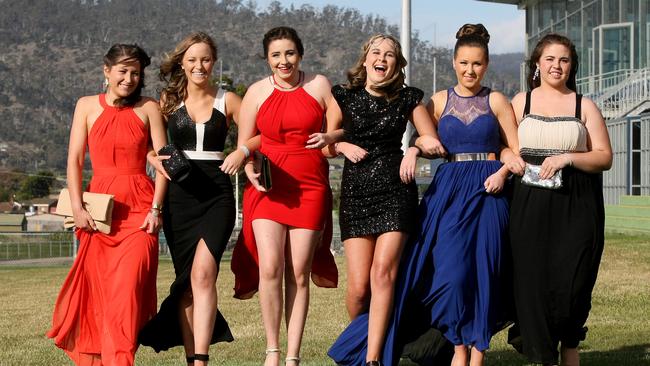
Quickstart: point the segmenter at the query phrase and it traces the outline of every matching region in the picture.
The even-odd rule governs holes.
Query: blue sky
[[[455,34],[459,27],[466,23],[483,23],[491,34],[490,53],[524,52],[525,12],[512,5],[507,5],[471,0],[411,0],[412,26],[412,31],[419,30],[420,38],[433,42],[435,37],[437,46],[453,47],[455,40]],[[391,23],[399,25],[401,18],[401,8],[402,0],[305,0],[279,0],[286,7],[293,3],[297,7],[303,4],[308,4],[321,8],[328,4],[344,7],[355,8],[365,14],[373,13],[384,17]],[[264,8],[273,0],[255,0],[260,10]]]

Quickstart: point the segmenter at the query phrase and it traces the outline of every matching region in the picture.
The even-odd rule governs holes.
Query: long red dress
[[[332,233],[332,198],[330,189],[328,163],[319,149],[305,149],[309,134],[321,131],[324,111],[318,102],[301,87],[291,91],[274,90],[261,106],[258,112],[256,123],[261,135],[261,146],[260,151],[268,157],[271,163],[271,173],[273,188],[268,192],[258,192],[249,182],[245,189],[243,199],[243,223],[239,238],[234,250],[231,267],[235,275],[235,297],[243,299],[250,298],[258,290],[259,278],[258,255],[252,225],[253,219],[268,219],[290,226],[323,231],[322,240],[316,249],[312,265],[312,279],[316,285],[323,287],[337,287],[338,273],[330,248]]]
[[[157,311],[156,280],[158,261],[158,234],[149,234],[140,228],[151,206],[154,191],[152,181],[145,173],[146,155],[148,149],[149,133],[143,122],[131,108],[117,108],[106,104],[104,95],[99,95],[99,100],[104,110],[92,127],[88,136],[89,151],[93,169],[93,176],[87,191],[114,194],[114,200],[111,233],[107,235],[97,232],[76,231],[80,245],[77,256],[59,294],[55,305],[52,327],[47,334],[78,365],[132,365],[137,347],[137,334],[142,327]]]

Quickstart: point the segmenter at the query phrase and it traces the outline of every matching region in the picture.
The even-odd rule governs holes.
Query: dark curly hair
[[[277,40],[286,39],[292,41],[295,45],[297,50],[300,57],[303,57],[304,52],[304,48],[302,42],[297,33],[296,30],[290,27],[282,26],[270,29],[264,36],[263,41],[263,49],[264,53],[263,58],[267,58],[268,54],[268,50],[269,46],[272,41]]]
[[[490,36],[487,30],[481,23],[477,24],[465,24],[457,31],[456,36],[457,40],[454,49],[454,58],[456,57],[458,49],[463,46],[478,47],[484,50],[486,59],[489,63],[489,52],[488,45],[490,38]]]
[[[567,47],[570,51],[570,58],[571,66],[568,79],[566,84],[569,89],[575,92],[577,91],[576,79],[579,63],[577,51],[575,46],[571,40],[565,36],[558,34],[552,33],[546,35],[539,40],[532,52],[530,58],[527,62],[528,70],[527,81],[529,90],[532,90],[540,85],[541,81],[540,79],[534,80],[533,77],[537,68],[537,63],[546,47],[553,44],[559,44]]]
[[[124,98],[117,98],[114,102],[115,106],[121,107],[134,106],[141,98],[141,92],[145,85],[145,68],[151,64],[151,60],[147,53],[141,47],[136,44],[114,44],[103,57],[104,65],[109,68],[120,63],[125,63],[138,62],[140,66],[140,76],[139,83],[134,91]]]

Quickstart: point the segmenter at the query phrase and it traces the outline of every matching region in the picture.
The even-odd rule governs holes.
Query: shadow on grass
[[[650,366],[650,344],[644,344],[624,346],[616,349],[605,351],[599,351],[581,350],[580,355],[581,361],[581,365],[590,366]],[[512,349],[510,350],[503,350],[487,351],[485,364],[493,366],[516,366],[531,365],[524,356]],[[399,366],[445,366],[449,365],[449,360],[438,360],[434,361],[428,360],[416,363],[408,359],[403,359],[399,362]]]
[[[631,366],[650,366],[650,344],[644,344],[625,346],[615,349],[604,351],[586,350],[582,349],[580,352],[581,365],[592,366],[616,366],[620,365]],[[486,354],[486,364],[495,366],[516,365],[529,365],[527,359],[522,355],[513,350],[500,350],[496,351],[488,351]]]

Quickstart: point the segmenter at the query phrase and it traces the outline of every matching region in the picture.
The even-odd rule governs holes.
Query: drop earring
[[[107,78],[105,78],[103,83],[103,87],[105,91],[108,87],[109,85],[109,82]]]
[[[540,77],[540,69],[538,65],[536,68],[532,79],[534,80],[538,80]]]

